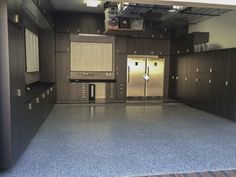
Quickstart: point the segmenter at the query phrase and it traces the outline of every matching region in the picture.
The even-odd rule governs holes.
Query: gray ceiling
[[[55,10],[66,11],[82,12],[99,13],[103,13],[104,9],[103,7],[103,3],[102,3],[97,7],[87,7],[83,0],[50,0]]]

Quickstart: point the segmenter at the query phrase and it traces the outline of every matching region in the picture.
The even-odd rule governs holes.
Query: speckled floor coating
[[[56,105],[32,141],[22,157],[14,167],[5,173],[0,173],[0,177],[127,177],[165,174],[236,169],[236,123],[203,112],[181,104],[170,104],[150,106],[138,105],[111,104],[94,106],[84,105]]]

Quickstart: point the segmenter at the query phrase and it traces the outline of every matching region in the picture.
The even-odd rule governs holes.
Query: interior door
[[[146,96],[149,97],[161,97],[163,96],[164,78],[164,67],[165,63],[163,59],[147,58],[147,72],[146,74],[150,77],[149,80],[146,81]]]
[[[144,58],[128,58],[127,72],[127,96],[130,97],[144,97],[145,95],[145,90],[144,92],[145,85],[145,81],[143,77],[144,73],[145,73],[146,59]]]

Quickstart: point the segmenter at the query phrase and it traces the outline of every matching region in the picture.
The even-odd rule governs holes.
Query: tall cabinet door
[[[143,77],[143,76],[145,72],[146,63],[146,59],[144,58],[128,58],[127,75],[127,96],[130,97],[144,97],[144,96],[145,90],[144,92],[145,81]]]
[[[116,83],[117,89],[116,91],[117,95],[117,100],[121,101],[125,101],[126,99],[126,90],[127,74],[127,55],[125,54],[120,54],[116,55],[116,77],[117,85]]]
[[[236,50],[234,49],[230,49],[229,54],[229,59],[228,74],[228,78],[226,82],[225,83],[226,88],[227,86],[226,99],[225,110],[225,114],[226,118],[233,119],[231,120],[236,120],[236,84],[236,76],[235,78],[236,72],[235,68],[236,64]]]
[[[228,85],[227,82],[229,83],[228,78],[228,69],[229,61],[228,50],[219,50],[221,51],[217,51],[214,55],[214,57],[216,57],[218,61],[217,63],[218,63],[217,69],[219,73],[218,74],[218,80],[217,95],[217,114],[221,116],[225,116],[225,108],[227,92]]]
[[[70,94],[69,90],[70,90],[69,76],[70,61],[69,60],[69,53],[65,52],[57,52],[56,55],[57,76],[57,100],[60,101],[70,100]]]
[[[23,30],[18,28],[15,26],[9,23],[9,49],[10,69],[10,81],[11,93],[11,114],[12,138],[11,142],[12,144],[12,148],[13,160],[17,159],[24,149],[27,143],[27,127],[30,126],[27,121],[23,113],[25,101],[24,99],[25,85],[24,75],[25,71],[25,60],[23,50],[24,52],[24,37]]]
[[[146,96],[149,97],[157,97],[155,96],[161,97],[163,96],[164,82],[164,71],[165,61],[162,59],[158,59],[148,58],[147,61],[147,70],[146,72],[150,79],[146,81]]]
[[[176,59],[174,56],[170,58],[170,71],[169,86],[169,97],[173,99],[177,98],[176,97],[175,95],[177,94],[175,94],[176,90],[176,77],[175,79],[176,75]]]

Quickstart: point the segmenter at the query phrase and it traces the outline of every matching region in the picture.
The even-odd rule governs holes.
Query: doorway
[[[157,98],[161,98],[163,97],[164,87],[164,71],[165,61],[163,58],[159,58],[154,56],[128,56],[127,61],[127,97],[130,98],[140,98],[144,99]]]

